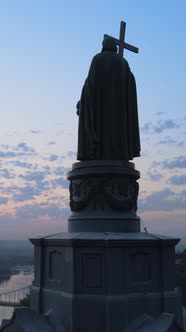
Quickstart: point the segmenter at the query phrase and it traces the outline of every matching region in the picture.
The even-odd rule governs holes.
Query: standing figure
[[[128,161],[136,157],[140,156],[140,144],[138,118],[136,89],[135,80],[127,61],[117,53],[117,46],[114,38],[106,37],[103,42],[102,52],[98,54],[93,58],[88,75],[82,90],[81,98],[77,105],[77,113],[79,117],[78,142],[78,148],[77,159],[82,161],[91,160],[123,160]]]

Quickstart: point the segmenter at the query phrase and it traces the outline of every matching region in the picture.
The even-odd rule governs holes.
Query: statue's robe
[[[82,161],[89,160],[131,160],[135,157],[140,156],[140,144],[138,118],[136,89],[135,80],[133,75],[126,60],[122,58],[116,53],[109,51],[105,51],[96,55],[93,59],[90,68],[88,76],[83,87],[78,111],[79,115],[78,148],[77,159]]]

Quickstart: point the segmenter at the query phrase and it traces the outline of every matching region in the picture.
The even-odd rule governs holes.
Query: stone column
[[[136,213],[137,209],[137,201],[139,186],[137,181],[140,177],[140,173],[135,168],[133,163],[120,161],[88,161],[86,162],[80,162],[73,164],[72,171],[68,173],[67,177],[70,181],[70,207],[72,211],[72,214],[68,222],[68,228],[69,232],[140,232],[140,220]]]

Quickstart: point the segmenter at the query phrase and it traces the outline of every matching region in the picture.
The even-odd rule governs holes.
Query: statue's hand
[[[77,112],[76,112],[78,116],[79,114],[80,106],[80,102],[79,100],[76,106]]]

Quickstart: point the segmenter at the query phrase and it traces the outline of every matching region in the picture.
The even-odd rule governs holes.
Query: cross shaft
[[[120,32],[119,39],[118,39],[106,34],[104,35],[104,39],[108,37],[113,39],[118,47],[119,45],[119,50],[118,54],[122,57],[123,57],[124,49],[130,50],[131,51],[135,53],[138,53],[139,51],[140,50],[136,47],[125,42],[125,34],[126,26],[126,22],[121,21],[120,26]]]

